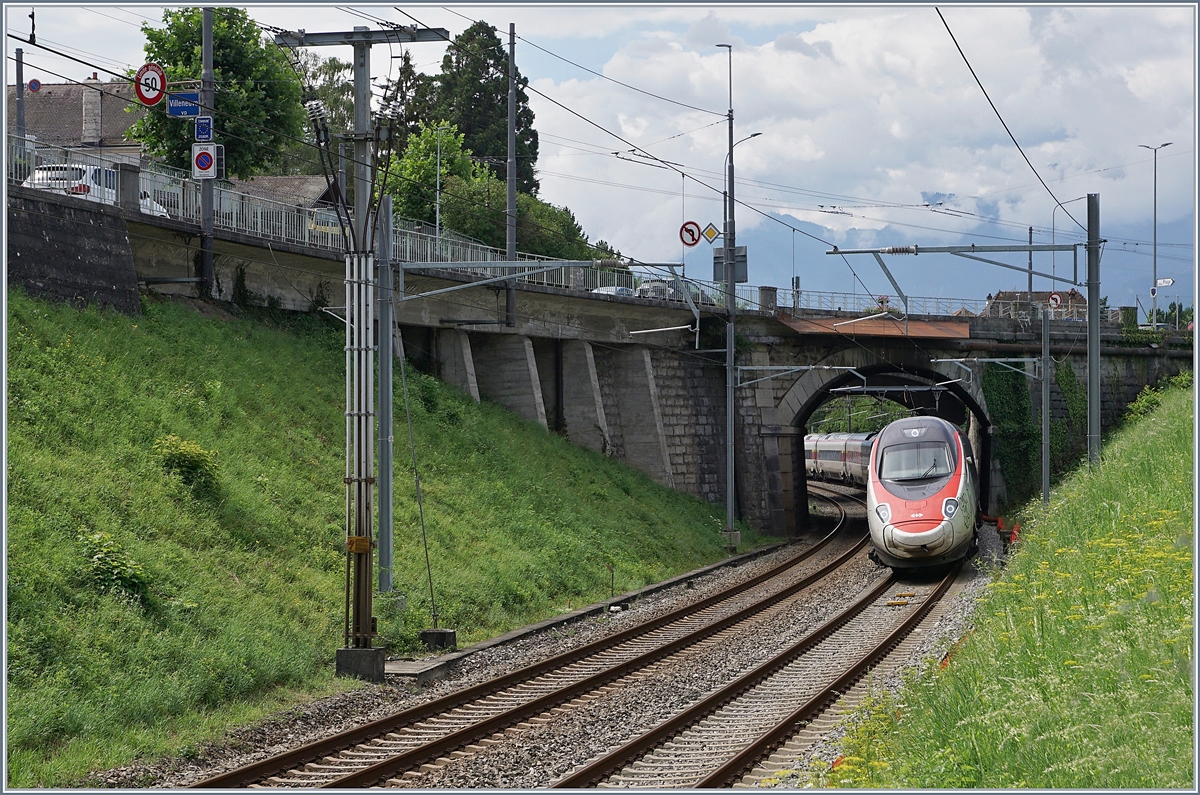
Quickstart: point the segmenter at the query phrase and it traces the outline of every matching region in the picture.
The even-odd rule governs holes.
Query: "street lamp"
[[[733,533],[735,520],[735,392],[736,371],[734,343],[735,337],[735,277],[734,266],[735,232],[734,166],[733,153],[734,147],[743,141],[734,142],[734,115],[732,101],[732,44],[716,44],[728,52],[729,95],[728,122],[728,149],[726,157],[726,188],[724,197],[725,209],[723,243],[723,261],[727,318],[726,337],[726,445],[726,531]],[[754,133],[743,140],[755,137],[761,133]]]
[[[1157,265],[1156,261],[1157,253],[1157,151],[1173,142],[1167,142],[1157,146],[1137,145],[1141,148],[1145,148],[1154,152],[1153,225],[1153,243],[1152,274],[1153,288],[1151,292],[1152,304],[1151,329],[1157,329]]]
[[[439,126],[436,131],[437,133],[437,155],[436,178],[435,209],[435,247],[438,257],[441,257],[440,246],[440,166],[441,144],[441,134],[443,130],[447,130],[450,128],[443,126]]]

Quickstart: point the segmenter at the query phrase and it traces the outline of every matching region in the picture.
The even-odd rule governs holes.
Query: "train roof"
[[[940,418],[932,416],[914,416],[892,422],[880,432],[880,444],[885,446],[898,443],[910,442],[915,439],[923,441],[944,441],[954,450],[953,441],[958,432],[952,424]]]
[[[880,432],[876,431],[868,432],[853,433],[841,432],[825,434],[817,433],[806,434],[804,439],[817,438],[832,440],[841,440],[850,441],[854,440],[865,441],[873,438]]]

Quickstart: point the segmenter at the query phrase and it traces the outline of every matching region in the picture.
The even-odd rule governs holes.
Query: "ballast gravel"
[[[509,729],[506,741],[403,781],[403,786],[426,788],[500,787],[541,787],[668,717],[793,642],[837,611],[886,570],[863,558],[835,582],[820,583],[817,593],[802,604],[764,614],[754,632],[723,635],[719,641],[704,643],[622,680],[581,707],[554,713],[548,722]],[[189,754],[91,774],[82,786],[128,788],[177,788],[335,734],[551,657],[698,600],[750,578],[815,543],[818,535],[809,535],[800,542],[739,565],[720,568],[681,584],[637,599],[622,612],[592,616],[475,652],[456,663],[446,678],[419,689],[404,677],[389,676],[383,685],[370,685],[288,709],[256,725],[230,730],[222,740],[202,746]],[[966,630],[972,605],[989,577],[987,567],[976,565],[967,585],[909,662],[915,665],[951,646]],[[980,534],[980,558],[995,560],[1001,557],[999,537],[986,527]],[[822,741],[810,755],[831,759],[837,755],[834,745]],[[841,730],[835,729],[827,739],[835,740]]]

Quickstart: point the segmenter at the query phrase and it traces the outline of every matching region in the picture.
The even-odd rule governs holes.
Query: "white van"
[[[22,183],[23,187],[60,192],[88,200],[112,205],[116,203],[117,174],[114,169],[91,165],[69,163],[37,166],[27,179]],[[140,202],[141,212],[159,217],[170,217],[165,208],[152,200],[147,192],[143,191]]]

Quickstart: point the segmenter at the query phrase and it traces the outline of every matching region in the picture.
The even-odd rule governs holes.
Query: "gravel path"
[[[436,770],[406,777],[401,785],[422,788],[473,787],[541,787],[663,719],[670,711],[680,709],[807,633],[885,571],[863,557],[839,582],[818,585],[818,595],[788,608],[764,613],[755,632],[725,635],[623,680],[579,707],[553,713],[548,721],[514,728],[472,754]],[[418,689],[400,677],[286,710],[256,725],[230,731],[221,742],[204,746],[189,758],[178,757],[92,774],[86,786],[175,788],[371,721],[583,645],[634,623],[644,621],[749,578],[814,543],[819,536],[810,535],[799,543],[738,566],[719,569],[684,584],[637,599],[625,612],[592,617],[477,652],[458,661],[447,678]],[[976,566],[971,582],[910,662],[940,654],[965,632],[974,598],[987,580],[986,573]],[[999,555],[1001,546],[994,531],[987,527],[980,533],[980,557]],[[827,741],[814,748],[813,755],[832,760],[837,751]],[[841,735],[836,729],[829,740]]]

